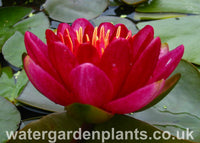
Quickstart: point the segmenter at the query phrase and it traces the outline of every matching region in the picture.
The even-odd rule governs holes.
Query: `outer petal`
[[[81,44],[78,49],[77,54],[77,58],[79,62],[79,64],[85,63],[87,62],[92,63],[96,65],[98,65],[100,61],[100,57],[99,53],[98,53],[96,48],[89,43],[83,43],[85,44]]]
[[[128,76],[120,94],[120,96],[123,96],[130,93],[139,88],[140,88],[146,84],[151,76],[152,75],[157,63],[160,50],[161,42],[159,36],[152,41],[144,51],[140,57],[133,66]]]
[[[124,114],[136,111],[147,105],[149,103],[159,95],[164,85],[165,81],[163,80],[156,82],[139,89],[136,91],[122,98],[120,98],[116,100],[110,102],[104,106],[104,109],[111,112],[111,113]]]
[[[70,76],[69,76],[71,84],[70,84],[74,95],[75,95],[76,102],[78,102],[84,104],[88,104],[93,105],[99,107],[106,103],[112,99],[113,93],[112,95],[113,90],[111,81],[109,80],[105,73],[98,68],[92,64],[88,63],[87,63],[80,65],[71,71]]]
[[[49,46],[49,55],[51,60],[62,79],[68,87],[69,83],[69,79],[68,78],[69,74],[73,68],[77,65],[78,65],[78,63],[75,57],[71,51],[67,46],[60,42],[55,42],[50,45]]]
[[[163,43],[161,46],[160,55],[159,54],[159,59],[165,55],[169,52],[169,47],[167,43]]]
[[[43,94],[48,98],[54,102],[58,104],[66,106],[67,105],[72,103],[68,92],[60,83],[53,78],[50,74],[45,71],[39,66],[28,56],[27,55],[24,59],[24,67],[27,74],[29,78],[29,79],[36,88]]]
[[[28,55],[30,56],[32,60],[42,68],[53,76],[57,80],[61,82],[60,78],[56,72],[49,59],[47,47],[39,38],[30,32],[26,32],[25,35],[25,44],[27,51]]]
[[[168,77],[174,70],[176,68],[182,57],[184,52],[184,47],[185,46],[181,45],[180,46],[173,50],[169,52],[164,56],[160,58],[158,62],[154,72],[151,79],[150,79],[149,83],[151,83],[158,80],[163,79],[169,78]]]
[[[149,44],[153,39],[154,35],[154,31],[152,27],[148,25],[146,26],[142,29],[135,35],[132,43],[133,44],[132,47],[131,51],[132,49],[133,58],[133,62],[135,62],[139,57],[143,51]]]
[[[116,94],[119,90],[122,84],[126,78],[127,74],[129,71],[131,67],[130,64],[130,60],[129,51],[130,45],[128,42],[128,40],[120,38],[121,39],[117,39],[111,42],[107,48],[106,48],[101,60],[100,67],[107,75],[110,79],[113,85],[114,89],[114,94]]]

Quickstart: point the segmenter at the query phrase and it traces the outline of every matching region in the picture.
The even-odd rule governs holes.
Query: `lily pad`
[[[139,4],[144,2],[148,0],[121,0],[127,4],[132,5],[134,5]]]
[[[1,106],[0,111],[0,142],[3,143],[7,141],[8,140],[6,132],[8,133],[13,131],[13,132],[17,130],[20,123],[21,118],[20,115],[19,111],[17,110],[15,106],[3,97],[0,96],[0,108]]]
[[[69,0],[47,0],[45,4],[44,5],[45,10],[46,10],[51,18],[62,22],[71,23],[76,19],[78,18],[82,18],[91,19],[96,17],[103,13],[103,12],[107,7],[109,3],[109,1],[107,0]]]
[[[200,1],[198,0],[166,0],[153,0],[146,2],[146,3],[139,6],[136,9],[137,12],[170,12],[179,13],[196,14],[200,14],[200,8],[199,10],[200,5]]]
[[[162,42],[167,43],[169,44],[169,48],[172,49],[176,48],[179,45],[183,44],[185,48],[183,58],[193,63],[200,65],[200,47],[199,49],[200,41],[199,39],[200,35],[200,16],[185,16],[187,17],[173,18],[148,22],[144,22],[137,24],[138,28],[141,29],[146,25],[150,25],[154,27],[155,32],[155,36],[157,36],[161,37]]]
[[[127,19],[123,18],[121,18],[113,16],[101,16],[97,18],[92,20],[94,23],[94,24],[98,26],[99,25],[103,22],[110,22],[114,24],[122,23],[122,24],[126,25],[128,29],[132,31],[133,34],[136,34],[138,31],[134,23],[131,21]]]
[[[15,31],[14,27],[15,23],[19,22],[21,20],[30,13],[32,9],[31,8],[17,7],[7,7],[3,8],[0,8],[0,28],[1,26],[0,33],[0,52],[1,50],[3,45],[8,38],[12,35],[13,35]]]
[[[168,13],[143,13],[135,12],[133,18],[133,19],[137,21],[140,20],[157,20],[162,19],[173,18],[187,16],[186,14],[182,14]]]
[[[10,33],[8,36],[11,36],[8,40],[7,40],[3,46],[2,51],[3,54],[5,59],[11,64],[17,67],[22,67],[22,55],[25,51],[26,52],[24,44],[24,36],[25,31],[31,31],[41,39],[44,41],[45,41],[45,31],[48,27],[49,29],[49,22],[46,16],[42,13],[37,13],[39,14],[34,15],[31,17],[19,22],[13,26],[11,27],[13,28],[8,29],[8,33],[9,31]],[[12,37],[11,34],[15,34]]]
[[[162,100],[157,104],[154,107],[142,112],[136,113],[133,114],[134,117],[149,123],[161,129],[162,130],[167,130],[171,132],[175,135],[176,135],[178,130],[180,132],[184,131],[187,132],[187,130],[193,131],[193,135],[194,139],[190,138],[190,140],[198,142],[200,142],[200,129],[198,125],[200,124],[200,113],[199,109],[200,97],[200,74],[198,70],[191,64],[185,61],[181,61],[174,73],[181,73],[181,76],[182,75],[180,80],[173,90]]]
[[[23,88],[27,82],[28,80],[26,75],[24,71],[18,73],[14,75],[13,76],[12,71],[10,67],[5,67],[3,68],[2,69],[2,74],[0,78],[0,96],[4,97],[9,100],[14,102],[16,97],[20,94],[20,92]]]
[[[64,111],[64,107],[60,105],[56,104],[47,98],[43,95],[29,82],[22,92],[20,96],[16,99],[20,102],[28,105],[34,107],[45,110],[50,111],[56,112],[60,112]]]
[[[146,123],[130,117],[123,115],[116,115],[108,121],[100,124],[91,124],[85,123],[80,120],[75,119],[65,112],[61,113],[54,113],[46,116],[36,121],[32,122],[19,131],[17,139],[10,140],[10,143],[14,142],[15,143],[27,142],[27,140],[20,140],[20,135],[23,136],[24,131],[34,132],[35,131],[39,132],[38,134],[42,135],[44,131],[46,133],[42,140],[41,137],[36,140],[33,139],[28,141],[32,143],[40,141],[48,142],[52,141],[53,142],[62,142],[64,143],[73,142],[98,143],[103,142],[110,143],[114,143],[118,141],[129,143],[136,142],[143,142],[144,140],[148,143],[157,142],[162,143],[166,143],[166,140],[162,139],[157,140],[153,138],[153,132],[158,132],[162,135],[162,131]],[[168,138],[167,142],[180,143],[187,143],[188,141],[181,140],[177,140],[174,136]],[[59,138],[50,138],[55,134],[59,135]],[[129,132],[129,136],[128,134],[125,138],[125,132]],[[139,132],[137,135],[135,135],[135,132]],[[140,131],[144,131],[141,135]],[[132,137],[130,136],[130,132],[132,133]],[[33,133],[29,136],[33,137]]]

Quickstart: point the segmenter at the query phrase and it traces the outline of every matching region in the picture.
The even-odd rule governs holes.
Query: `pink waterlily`
[[[102,23],[97,27],[94,27],[87,19],[79,18],[70,25],[62,22],[59,26],[56,33],[50,30],[46,30],[46,34],[47,44],[43,43],[40,39],[30,32],[25,32],[25,45],[27,50],[27,54],[24,59],[24,67],[29,79],[36,88],[49,99],[58,104],[65,106],[75,103],[90,104],[111,113],[123,114],[136,111],[146,106],[162,93],[166,82],[165,81],[174,70],[180,61],[183,55],[184,49],[183,45],[178,46],[175,50],[169,51],[168,45],[161,46],[161,41],[159,37],[154,38],[154,30],[150,25],[146,26],[136,34],[132,36],[132,32],[127,29],[125,25],[121,24],[114,25],[108,22]]]

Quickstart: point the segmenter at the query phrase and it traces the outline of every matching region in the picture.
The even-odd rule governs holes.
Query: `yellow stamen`
[[[109,42],[110,29],[108,30],[107,31],[104,41],[105,48],[108,46]]]
[[[97,28],[99,27],[95,27],[92,38],[92,45],[95,46],[96,44],[97,39],[98,41],[97,32]]]
[[[99,37],[100,39],[104,39],[105,35],[105,29],[103,25],[100,29],[100,36]]]
[[[130,31],[129,31],[126,37],[126,39],[128,39],[132,36],[132,32]]]
[[[82,44],[83,42],[83,30],[81,26],[79,29],[79,30],[76,31],[77,41],[78,39],[79,44]]]
[[[117,29],[116,36],[116,38],[119,38],[121,33],[121,27],[120,25]]]
[[[73,52],[73,43],[68,29],[65,29],[67,36],[66,34],[67,38],[66,36],[67,39],[68,37],[69,45],[66,45],[70,47]]]
[[[86,38],[87,42],[91,42],[90,41],[88,34],[86,34]]]
[[[101,49],[102,55],[104,53],[104,49],[102,47]]]

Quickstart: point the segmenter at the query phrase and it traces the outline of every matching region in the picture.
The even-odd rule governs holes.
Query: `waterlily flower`
[[[114,25],[108,22],[102,23],[97,27],[95,27],[86,19],[81,18],[74,21],[71,25],[64,23],[59,24],[56,33],[51,30],[46,30],[46,36],[47,44],[43,43],[40,39],[30,32],[25,32],[25,43],[27,54],[24,58],[24,67],[29,79],[36,88],[49,99],[58,104],[65,106],[75,103],[88,104],[99,108],[113,114],[123,114],[137,111],[146,106],[161,94],[164,89],[167,79],[177,66],[183,56],[184,48],[182,44],[170,52],[167,45],[161,46],[161,41],[159,37],[154,37],[154,28],[148,25],[134,35],[130,32],[124,24],[118,24]]]

